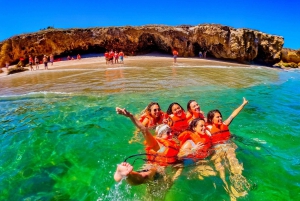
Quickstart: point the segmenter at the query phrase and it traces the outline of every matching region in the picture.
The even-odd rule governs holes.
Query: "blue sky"
[[[258,30],[270,34],[278,35],[284,37],[285,41],[284,48],[300,49],[300,0],[294,0],[282,1],[276,0],[253,0],[249,1],[237,0],[221,0],[217,1],[189,0],[177,0],[145,1],[139,0],[123,1],[117,0],[111,1],[91,0],[87,1],[55,0],[49,1],[39,0],[32,0],[24,2],[3,0],[1,0],[0,41],[4,40],[12,36],[24,33],[36,32],[43,28],[50,26],[57,28],[85,28],[94,27],[127,26],[125,25],[137,26],[150,24],[167,25],[196,25],[204,23],[210,23],[226,25],[235,28],[248,28]]]

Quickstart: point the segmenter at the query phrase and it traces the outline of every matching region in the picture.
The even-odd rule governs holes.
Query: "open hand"
[[[130,117],[131,115],[131,113],[124,108],[123,109],[118,107],[116,107],[116,110],[117,114],[123,115],[127,117]]]
[[[243,97],[243,105],[249,104],[248,103],[249,101],[245,99],[247,98]]]

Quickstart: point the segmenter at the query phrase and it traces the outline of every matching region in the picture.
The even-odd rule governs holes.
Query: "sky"
[[[66,29],[71,28],[84,28],[101,27],[124,26],[160,25],[168,25],[172,26],[183,25],[219,24],[236,28],[245,28],[257,30],[268,34],[277,35],[284,37],[284,48],[300,49],[300,0],[289,0],[285,1],[273,0],[253,0],[249,1],[239,0],[221,0],[215,1],[205,0],[159,0],[161,1],[154,0],[150,1],[136,0],[123,1],[117,0],[112,1],[94,0],[83,1],[59,0],[46,1],[42,0],[17,1],[7,0],[0,0],[1,9],[0,16],[0,42],[15,35],[36,32],[49,26]]]

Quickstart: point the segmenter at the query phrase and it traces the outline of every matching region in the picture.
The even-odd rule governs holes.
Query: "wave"
[[[74,95],[74,93],[66,92],[61,92],[45,91],[41,91],[37,92],[31,92],[23,94],[6,95],[0,96],[0,100],[8,100],[22,98],[31,98],[46,97],[44,96],[50,97],[54,97],[58,95],[60,96],[62,95],[66,96]]]

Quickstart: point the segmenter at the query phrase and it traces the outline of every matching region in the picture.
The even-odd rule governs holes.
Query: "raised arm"
[[[146,127],[132,114],[124,108],[125,109],[122,109],[118,107],[116,107],[116,111],[118,115],[119,114],[130,118],[130,119],[135,125],[138,129],[140,129],[143,134],[144,137],[147,143],[154,151],[158,151],[160,148],[159,144],[158,143],[155,138],[154,138],[150,132],[147,127]]]
[[[243,102],[239,107],[235,109],[231,115],[230,114],[229,118],[224,121],[224,125],[225,124],[229,126],[232,121],[240,112],[244,107],[247,103],[248,105],[248,100],[246,100],[243,96]]]

